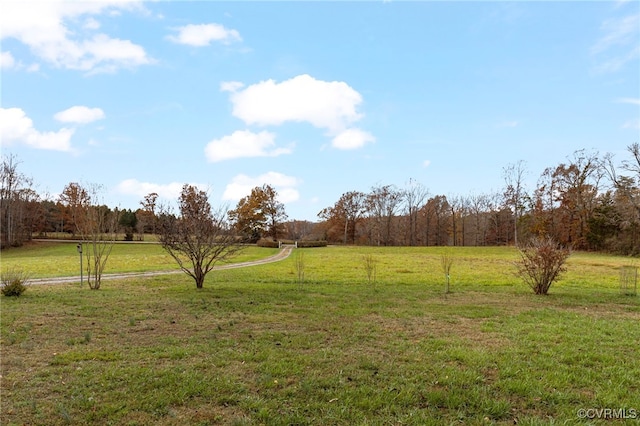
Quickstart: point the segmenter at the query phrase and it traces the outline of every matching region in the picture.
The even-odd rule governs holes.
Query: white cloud
[[[154,62],[141,47],[128,40],[114,39],[105,34],[81,35],[96,28],[97,21],[91,22],[91,16],[116,11],[142,9],[140,1],[109,0],[89,2],[72,2],[61,0],[51,0],[34,3],[21,1],[7,2],[3,3],[3,12],[0,16],[1,38],[13,38],[28,46],[33,54],[41,60],[56,67],[91,72],[111,72],[123,67],[133,67]],[[76,27],[80,28],[84,27],[84,31],[76,31]],[[88,19],[82,20],[78,19],[88,15]]]
[[[83,28],[90,30],[95,30],[99,29],[101,25],[100,24],[96,19],[90,17],[85,22],[84,21]]]
[[[285,187],[283,188],[276,188],[278,195],[278,200],[283,203],[286,204],[297,201],[300,197],[299,191],[294,188],[289,188]]]
[[[22,143],[37,149],[63,151],[71,151],[70,139],[74,132],[74,129],[63,128],[55,132],[42,132],[35,129],[31,120],[21,108],[0,108],[0,141],[3,146],[10,145],[14,143]]]
[[[363,101],[360,94],[344,82],[334,81],[330,82],[318,80],[306,74],[278,83],[273,80],[268,80],[248,86],[243,90],[232,93],[230,97],[233,107],[233,115],[248,124],[265,126],[272,125],[280,125],[286,122],[308,122],[316,127],[326,129],[335,134],[345,129],[350,124],[362,118],[362,114],[357,112],[357,106]]]
[[[105,118],[105,115],[102,109],[98,108],[91,108],[84,106],[74,106],[66,110],[56,113],[53,117],[58,121],[68,123],[75,123],[84,124]]]
[[[356,149],[375,141],[375,137],[367,132],[351,126],[364,116],[357,110],[362,101],[362,96],[345,82],[318,80],[306,74],[303,74],[279,83],[271,79],[245,87],[242,82],[230,81],[221,83],[219,90],[229,92],[233,108],[233,115],[248,125],[269,126],[279,126],[289,122],[304,122],[325,130],[332,139],[332,147],[339,149]]]
[[[634,49],[629,51],[625,54],[615,56],[600,63],[594,68],[597,73],[613,73],[618,71],[622,69],[628,62],[632,61],[637,58],[640,58],[640,45]]]
[[[254,133],[245,129],[245,131],[236,131],[232,134],[209,142],[205,148],[205,155],[209,162],[215,162],[244,157],[273,157],[293,152],[290,148],[275,148],[275,134],[265,131],[258,133]]]
[[[626,103],[636,105],[640,105],[640,98],[619,98],[615,101],[618,103]]]
[[[333,138],[332,142],[332,146],[337,149],[346,150],[357,149],[363,147],[366,143],[375,141],[375,138],[369,133],[356,128],[351,128],[343,131]]]
[[[627,63],[640,57],[640,46],[638,46],[638,39],[640,31],[640,14],[618,18],[606,19],[601,25],[601,29],[604,34],[590,49],[591,55],[597,58],[598,64],[595,68],[595,71],[600,73],[615,72],[623,68]]]
[[[7,51],[2,51],[4,52],[0,52],[0,69],[11,69],[17,66],[16,62],[11,53]]]
[[[224,44],[229,44],[235,41],[241,41],[242,39],[238,31],[232,29],[228,29],[219,24],[212,23],[210,24],[192,24],[172,29],[177,31],[177,35],[173,35],[167,36],[167,39],[175,43],[188,45],[192,46],[201,47],[210,45],[212,41],[222,42]]]
[[[220,85],[220,91],[225,92],[235,92],[239,89],[245,86],[242,82],[234,81],[228,81],[226,82],[222,82]]]
[[[178,199],[182,190],[184,183],[174,182],[167,184],[160,184],[144,182],[141,182],[135,179],[126,179],[118,184],[115,189],[116,192],[125,195],[133,195],[142,198],[150,193],[156,192],[161,198],[173,200]],[[191,184],[202,190],[207,190],[209,186],[202,184]]]
[[[284,204],[299,200],[299,193],[296,188],[300,182],[297,178],[276,172],[268,172],[268,173],[253,177],[242,174],[235,176],[232,180],[226,187],[222,197],[223,200],[234,201],[238,201],[242,198],[250,194],[253,188],[267,184],[273,186],[278,193],[278,200]]]
[[[631,15],[626,17],[617,19],[618,18],[609,19],[605,20],[601,26],[601,29],[606,33],[591,47],[591,54],[597,54],[607,50],[616,45],[626,45],[637,42],[636,32],[637,34],[639,32],[640,24],[640,15]]]
[[[431,160],[424,160],[422,164],[424,168],[426,168],[430,166],[431,164]]]
[[[11,70],[21,70],[25,69],[29,72],[34,72],[39,70],[39,65],[36,63],[26,66],[21,62],[16,60],[13,56],[11,52],[7,51],[3,52],[0,52],[0,69]]]

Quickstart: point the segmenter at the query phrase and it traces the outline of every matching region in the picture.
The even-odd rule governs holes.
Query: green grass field
[[[107,281],[98,292],[73,285],[31,286],[21,298],[1,297],[1,397],[0,424],[229,425],[393,425],[494,424],[544,425],[553,424],[611,424],[608,419],[582,419],[583,410],[593,418],[601,408],[633,425],[640,419],[640,297],[619,294],[619,268],[630,263],[626,257],[573,253],[564,279],[551,287],[550,296],[535,296],[512,274],[516,251],[508,248],[452,248],[451,294],[445,295],[439,248],[330,247],[299,250],[282,262],[241,269],[213,271],[200,291],[186,275]],[[2,269],[11,264],[37,265],[48,256],[57,257],[60,264],[78,259],[57,246],[45,245],[2,253]],[[147,259],[163,255],[145,246],[130,246],[118,264],[115,253],[112,273],[147,267]],[[368,283],[362,257],[370,254],[376,260],[376,281]],[[304,283],[297,283],[295,253],[304,253]],[[245,257],[266,257],[274,251],[252,248]],[[68,275],[62,266],[55,274]]]
[[[68,243],[47,242],[43,243],[31,243],[24,247],[5,251],[1,255],[1,271],[14,267],[26,271],[31,278],[43,278],[79,275],[80,261],[76,242]],[[162,271],[178,270],[179,268],[173,259],[157,244],[116,243],[113,247],[104,273]],[[231,262],[242,262],[262,258],[277,253],[278,249],[259,248],[250,246]]]

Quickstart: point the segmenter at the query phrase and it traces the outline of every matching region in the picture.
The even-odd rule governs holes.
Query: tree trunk
[[[206,275],[204,274],[200,265],[196,265],[194,269],[195,280],[196,282],[196,286],[198,289],[202,289]]]
[[[347,243],[347,238],[348,226],[349,220],[348,216],[345,216],[345,220],[344,237],[344,245],[348,244]]]

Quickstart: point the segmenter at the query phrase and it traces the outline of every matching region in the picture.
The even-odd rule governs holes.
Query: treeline
[[[14,157],[8,157],[3,159],[0,171],[2,184],[0,191],[0,238],[1,248],[18,247],[35,237],[45,237],[53,233],[62,234],[71,239],[87,239],[93,234],[110,234],[121,233],[124,240],[134,240],[135,234],[142,240],[144,233],[154,233],[157,219],[154,214],[142,208],[136,211],[124,209],[112,209],[108,206],[98,202],[101,189],[98,185],[83,186],[76,182],[68,183],[56,201],[40,196],[32,189],[33,181],[17,169],[18,163]]]
[[[518,244],[534,236],[550,237],[562,245],[581,250],[593,250],[635,255],[640,254],[640,144],[636,143],[627,147],[628,157],[617,162],[613,155],[581,150],[575,152],[564,162],[546,169],[540,174],[534,187],[528,189],[529,172],[523,160],[503,168],[504,187],[495,192],[460,195],[432,195],[423,183],[410,179],[403,189],[392,185],[375,185],[369,192],[351,191],[345,193],[332,205],[318,212],[319,222],[289,220],[282,203],[277,202],[277,192],[268,185],[257,187],[232,210],[228,211],[229,223],[245,240],[255,241],[261,238],[300,240],[325,240],[332,243],[386,246],[400,245],[417,246],[485,246]],[[159,217],[157,209],[158,194],[150,193],[140,201],[140,208],[133,210],[112,209],[98,202],[99,187],[86,188],[76,183],[68,183],[57,200],[46,199],[34,191],[32,181],[18,170],[18,162],[14,156],[3,157],[1,169],[0,210],[2,247],[18,246],[34,237],[56,232],[81,239],[78,213],[83,205],[93,205],[101,222],[111,233],[115,227],[125,240],[143,240],[146,234],[156,234]]]
[[[150,193],[143,197],[137,210],[112,208],[100,202],[102,188],[98,185],[73,182],[67,184],[55,201],[39,195],[33,188],[33,181],[18,170],[19,163],[14,156],[3,157],[0,172],[0,238],[1,248],[17,247],[36,237],[47,237],[54,233],[58,236],[63,233],[65,238],[84,240],[108,240],[143,241],[146,235],[155,235],[161,232],[159,228],[164,219],[183,220],[182,216],[177,217],[172,213],[158,206],[158,193]],[[269,185],[253,188],[250,195],[242,199],[234,210],[220,212],[220,224],[234,232],[238,241],[255,242],[263,238],[301,240],[313,234],[315,224],[307,221],[288,220],[284,205],[277,201],[277,192]],[[180,204],[186,201],[180,198]]]
[[[378,245],[481,246],[517,244],[534,236],[548,236],[565,246],[581,250],[596,250],[635,255],[640,253],[640,144],[636,143],[626,148],[630,157],[616,164],[613,155],[578,150],[564,162],[544,170],[539,177],[534,188],[526,188],[528,171],[524,160],[503,168],[504,187],[500,191],[462,195],[432,195],[422,183],[412,180],[403,189],[390,185],[375,186],[367,193],[352,191],[344,193],[335,204],[322,210],[318,216],[324,221],[317,226],[323,230],[322,238],[334,243]]]

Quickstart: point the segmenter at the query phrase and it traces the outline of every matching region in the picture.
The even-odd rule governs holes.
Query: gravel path
[[[275,255],[259,260],[244,262],[215,266],[212,270],[220,270],[233,269],[253,266],[276,262],[286,259],[292,252],[293,246],[283,246],[280,252]],[[162,275],[180,274],[185,273],[181,270],[173,270],[171,271],[162,271],[140,272],[105,274],[103,274],[101,280],[124,279],[138,277],[150,277]],[[28,280],[28,285],[47,285],[54,284],[75,283],[80,281],[80,276],[34,279]]]

